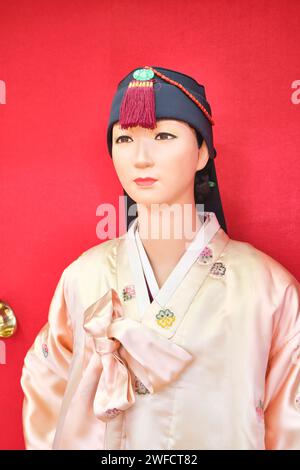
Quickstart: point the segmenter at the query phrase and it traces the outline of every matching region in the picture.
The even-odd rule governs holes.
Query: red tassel
[[[155,103],[154,86],[153,80],[142,81],[138,80],[132,80],[129,84],[121,104],[119,122],[121,127],[126,129],[129,127],[139,126],[152,129],[156,127]]]

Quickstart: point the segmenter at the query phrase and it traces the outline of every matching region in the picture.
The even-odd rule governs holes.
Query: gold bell
[[[17,321],[14,313],[10,306],[4,302],[0,300],[0,337],[5,338],[12,336],[16,331],[17,325]]]

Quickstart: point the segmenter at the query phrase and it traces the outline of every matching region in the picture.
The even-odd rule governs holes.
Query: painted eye
[[[119,140],[119,139],[130,138],[129,136],[124,135],[119,137],[115,140],[115,143],[120,143]],[[127,142],[126,139],[125,142]]]
[[[164,132],[162,132],[160,133],[155,137],[162,136],[169,136],[172,138],[170,139],[166,138],[160,139],[157,140],[170,140],[175,137],[176,136],[174,136],[171,134]]]
[[[160,132],[156,137],[156,140],[170,140],[176,137],[172,135],[172,134],[164,132]],[[119,136],[115,141],[115,143],[130,142],[126,139],[131,139],[131,141],[132,141],[131,137],[127,135],[121,135],[123,136]],[[163,137],[158,139],[157,138],[157,137]],[[122,140],[120,140],[121,138]],[[125,140],[123,140],[124,138]]]

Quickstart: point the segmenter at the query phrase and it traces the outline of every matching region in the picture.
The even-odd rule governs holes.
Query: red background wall
[[[0,4],[0,79],[6,83],[6,103],[0,105],[0,203],[1,223],[0,238],[1,260],[0,298],[12,306],[20,323],[16,336],[5,340],[7,364],[0,366],[0,449],[23,449],[21,419],[22,392],[19,383],[24,356],[41,326],[47,321],[48,307],[62,270],[86,249],[100,242],[96,235],[96,206],[106,201],[116,205],[122,190],[106,148],[106,128],[112,96],[119,80],[133,68],[145,65],[164,66],[189,74],[205,85],[215,121],[214,131],[217,153],[216,166],[229,234],[232,238],[247,241],[274,257],[300,279],[299,250],[300,198],[299,188],[300,162],[300,92],[292,88],[292,83],[300,78],[300,2],[296,0],[171,0],[144,2],[133,0],[75,0],[21,1],[11,0]]]

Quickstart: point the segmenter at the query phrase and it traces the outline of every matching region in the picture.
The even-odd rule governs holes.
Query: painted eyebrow
[[[163,126],[159,126],[159,124],[156,128],[152,129],[145,128],[146,131],[151,131],[152,133],[159,132],[166,132],[170,131],[177,132],[179,131],[175,129],[174,130],[172,129],[173,125],[171,122],[166,124]],[[122,133],[131,132],[135,132],[130,128],[126,129],[122,129],[118,127],[117,127],[113,129],[116,132]]]

